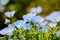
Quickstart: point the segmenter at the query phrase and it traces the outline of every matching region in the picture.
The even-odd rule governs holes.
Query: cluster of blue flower
[[[36,27],[37,25],[38,30],[41,25],[43,30],[43,31],[47,31],[46,24],[51,27],[54,27],[58,24],[56,22],[60,21],[60,11],[55,11],[50,14],[51,15],[46,16],[46,18],[44,18],[36,14],[40,14],[42,12],[42,8],[39,6],[35,8],[32,8],[28,14],[24,15],[23,14],[23,18],[22,16],[23,20],[17,20],[17,21],[13,23],[8,25],[9,26],[5,28],[1,30],[0,29],[0,34],[5,35],[6,34],[7,35],[11,35],[13,32],[14,30],[15,32],[16,28],[20,28],[29,29],[33,27],[33,25],[34,23]],[[15,12],[16,11],[11,11],[13,12],[6,12],[5,15],[10,18],[14,16]],[[8,19],[6,19],[5,23],[10,22],[10,20]],[[47,20],[50,20],[51,22],[49,24]],[[32,21],[33,24],[31,24]]]
[[[7,17],[9,17],[5,19],[5,24],[10,23],[10,20],[8,19],[9,18],[12,18],[14,15],[16,11],[12,10],[14,11],[8,12],[5,13],[5,14]]]

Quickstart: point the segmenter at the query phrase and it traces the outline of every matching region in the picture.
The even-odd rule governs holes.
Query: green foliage
[[[54,27],[52,28],[48,28],[48,31],[43,31],[41,28],[39,32],[37,29],[32,28],[28,30],[26,30],[22,28],[20,28],[13,32],[13,35],[11,35],[7,37],[7,35],[6,35],[2,38],[5,40],[6,38],[11,39],[18,40],[16,39],[23,40],[59,40],[60,39],[59,36],[58,38],[56,34],[58,27]]]

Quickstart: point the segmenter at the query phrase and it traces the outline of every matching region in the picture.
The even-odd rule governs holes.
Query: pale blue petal
[[[33,24],[34,23],[38,23],[44,21],[44,20],[45,19],[40,16],[34,16],[32,19]]]
[[[37,15],[30,13],[29,13],[25,15],[23,15],[23,19],[26,21],[31,21],[31,19],[35,16]]]
[[[25,29],[29,29],[33,26],[27,23],[23,25],[23,28]]]
[[[13,31],[16,30],[14,26],[12,25],[14,24],[9,24],[8,27],[4,28],[5,29],[0,30],[0,34],[5,35],[5,34],[8,35],[12,35]]]
[[[20,28],[27,22],[23,20],[17,20],[17,21],[13,23],[15,27],[16,26],[18,28]]]
[[[60,30],[56,32],[57,37],[60,36]]]
[[[5,19],[5,24],[10,23],[10,20],[9,19]]]
[[[42,12],[42,8],[39,6],[36,8],[37,14],[40,14]]]
[[[50,14],[51,15],[46,16],[46,19],[52,21],[52,22],[56,22],[60,21],[60,11],[55,11]]]

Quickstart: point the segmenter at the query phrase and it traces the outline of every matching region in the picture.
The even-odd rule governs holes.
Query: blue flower
[[[42,9],[39,5],[36,9],[37,14],[40,14],[42,11]]]
[[[55,11],[50,14],[51,15],[46,16],[46,19],[51,21],[54,22],[59,22],[60,20],[60,11]]]
[[[34,23],[38,23],[44,21],[44,20],[45,19],[40,16],[34,16],[32,19],[33,24]]]
[[[36,8],[31,8],[30,12],[32,13],[36,13]]]
[[[14,40],[11,38],[9,39],[7,40]]]
[[[31,27],[31,25],[27,23],[25,23],[27,22],[23,20],[19,20],[13,23],[15,27],[16,26],[18,28],[30,29]]]
[[[5,29],[0,30],[0,34],[5,35],[5,34],[8,35],[12,35],[13,31],[16,30],[14,26],[12,25],[14,24],[9,24],[8,27],[4,28]]]
[[[47,25],[50,27],[56,27],[57,23],[54,23],[52,22]]]
[[[13,11],[9,12],[6,12],[5,15],[10,18],[11,17],[13,17],[15,13],[14,9]]]
[[[34,14],[40,14],[42,12],[42,8],[39,6],[35,8],[31,8],[30,12]]]
[[[56,32],[57,37],[59,37],[60,35],[60,30]]]
[[[17,20],[17,21],[13,23],[15,27],[16,26],[18,28],[22,28],[23,26],[26,22],[27,21],[21,20]]]
[[[48,31],[47,27],[46,26],[42,26],[42,30],[46,32]]]
[[[38,23],[42,26],[47,26],[45,25],[49,22],[48,21],[45,21]]]
[[[41,26],[43,31],[47,31],[46,24],[49,22],[47,21],[42,21],[44,22],[40,22],[37,24],[36,25],[40,31],[40,28]]]
[[[37,16],[35,14],[29,13],[27,15],[23,15],[23,19],[26,21],[31,21],[34,16]]]
[[[5,24],[10,23],[10,20],[9,19],[5,19]]]
[[[29,29],[33,26],[27,23],[23,25],[23,28],[25,29]]]

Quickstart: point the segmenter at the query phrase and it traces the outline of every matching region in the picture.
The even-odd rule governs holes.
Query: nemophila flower
[[[42,21],[44,22],[40,22],[37,24],[36,25],[38,28],[39,30],[41,26],[43,31],[47,31],[46,24],[49,22],[47,21]]]
[[[45,19],[40,16],[34,16],[32,19],[33,24],[34,23],[38,23],[44,21],[44,20]]]
[[[29,13],[25,15],[23,15],[23,19],[26,21],[31,21],[34,16],[36,16],[36,14]]]
[[[36,13],[36,8],[31,8],[30,12],[32,13]]]
[[[11,17],[13,17],[15,13],[14,9],[13,11],[9,12],[6,12],[5,15],[10,18]]]
[[[14,40],[11,38],[9,39],[7,40]]]
[[[47,26],[45,25],[49,22],[48,21],[45,21],[38,23],[42,26]]]
[[[40,14],[42,11],[42,9],[39,5],[36,9],[37,14]]]
[[[48,20],[51,20],[53,22],[59,22],[60,20],[60,11],[55,11],[50,14],[51,15],[46,16],[47,21]]]
[[[46,32],[48,31],[47,27],[46,26],[42,26],[42,30]]]
[[[30,12],[34,14],[40,14],[42,12],[42,8],[39,6],[35,8],[31,8]]]
[[[9,19],[5,19],[5,24],[10,23],[10,20]]]
[[[54,23],[52,22],[47,24],[49,25],[47,26],[52,27],[56,27],[57,23]]]
[[[23,26],[26,22],[27,21],[21,20],[17,20],[17,21],[13,23],[15,27],[20,28],[24,27]]]
[[[18,28],[30,29],[31,27],[31,25],[27,23],[25,23],[27,22],[23,20],[19,20],[13,23],[15,27],[16,26]]]
[[[4,28],[5,29],[0,30],[0,34],[5,35],[5,34],[8,35],[12,35],[13,31],[16,30],[14,26],[12,25],[14,24],[9,24],[8,27]]]
[[[23,26],[24,29],[29,29],[33,26],[28,23],[25,23]]]
[[[57,37],[60,36],[60,30],[56,32]]]

